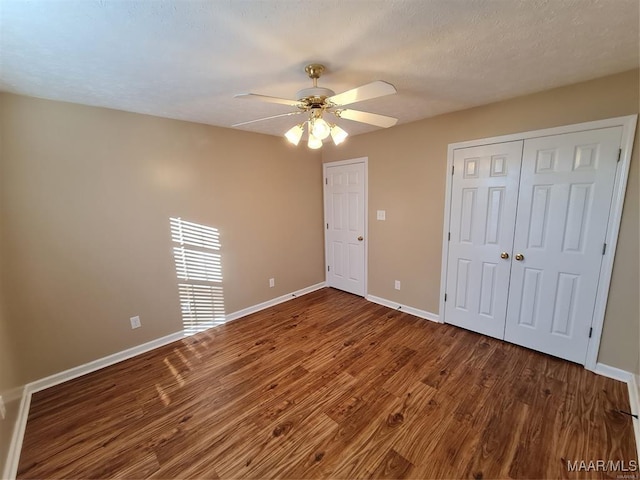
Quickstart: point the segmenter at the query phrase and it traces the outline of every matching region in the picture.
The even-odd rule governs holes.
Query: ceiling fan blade
[[[365,123],[385,128],[393,126],[397,123],[398,119],[392,117],[360,111],[346,109],[344,110],[339,110],[334,113],[340,118],[346,119],[358,122]]]
[[[375,81],[370,83],[327,98],[328,101],[338,106],[342,106],[357,102],[380,97],[396,93],[397,91],[393,85],[387,82],[381,81]]]
[[[295,111],[297,112],[292,112],[266,117],[254,120],[233,124],[232,127],[236,127],[262,121],[267,120],[299,114],[304,112],[300,111]]]
[[[285,105],[293,107],[297,107],[301,105],[300,101],[286,99],[275,97],[249,93],[243,94],[238,94],[233,97],[237,98],[262,101],[263,102],[273,103]]]

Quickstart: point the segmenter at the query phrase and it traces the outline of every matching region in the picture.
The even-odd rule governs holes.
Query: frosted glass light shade
[[[316,137],[310,132],[309,135],[308,143],[308,147],[311,149],[317,149],[321,147],[322,147],[322,141]]]
[[[298,145],[303,134],[303,126],[301,125],[296,125],[293,127],[285,133],[285,136],[289,142],[296,146]]]
[[[324,119],[320,118],[315,118],[312,122],[312,127],[311,129],[313,136],[321,140],[325,139],[329,136],[330,132],[330,128],[328,124]]]
[[[339,145],[340,144],[347,138],[348,134],[345,130],[336,125],[335,125],[331,127],[331,136],[335,145]]]

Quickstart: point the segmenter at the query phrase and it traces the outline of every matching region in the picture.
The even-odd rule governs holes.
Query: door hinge
[[[607,244],[605,243],[603,244],[602,255],[605,255],[607,247]]]
[[[447,299],[447,295],[445,292],[444,296],[444,300],[446,303]]]
[[[619,152],[617,162],[620,162],[621,158],[622,149],[620,147]]]
[[[448,241],[450,241],[451,235],[449,231],[448,234]]]
[[[454,175],[454,171],[455,167],[456,166],[452,165],[452,175]]]
[[[325,185],[328,185],[328,178],[325,178]]]
[[[590,327],[589,332],[589,333],[588,337],[590,338],[592,337],[593,329],[594,328]]]
[[[330,271],[330,266],[327,266],[327,271]]]
[[[329,225],[328,222],[326,225],[326,229],[329,229]]]

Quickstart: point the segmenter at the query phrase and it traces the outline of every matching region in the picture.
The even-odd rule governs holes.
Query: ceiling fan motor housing
[[[306,102],[312,104],[322,104],[326,98],[333,96],[336,93],[332,90],[327,88],[317,87],[309,87],[301,90],[297,92],[297,99],[302,102]]]

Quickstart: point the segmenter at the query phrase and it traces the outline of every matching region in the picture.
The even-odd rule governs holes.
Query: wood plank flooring
[[[333,289],[323,289],[33,395],[19,468],[19,478],[500,478],[616,478],[620,472],[568,472],[567,461],[637,461],[631,419],[617,410],[630,410],[626,385],[586,371],[583,367],[457,328],[426,321]]]

